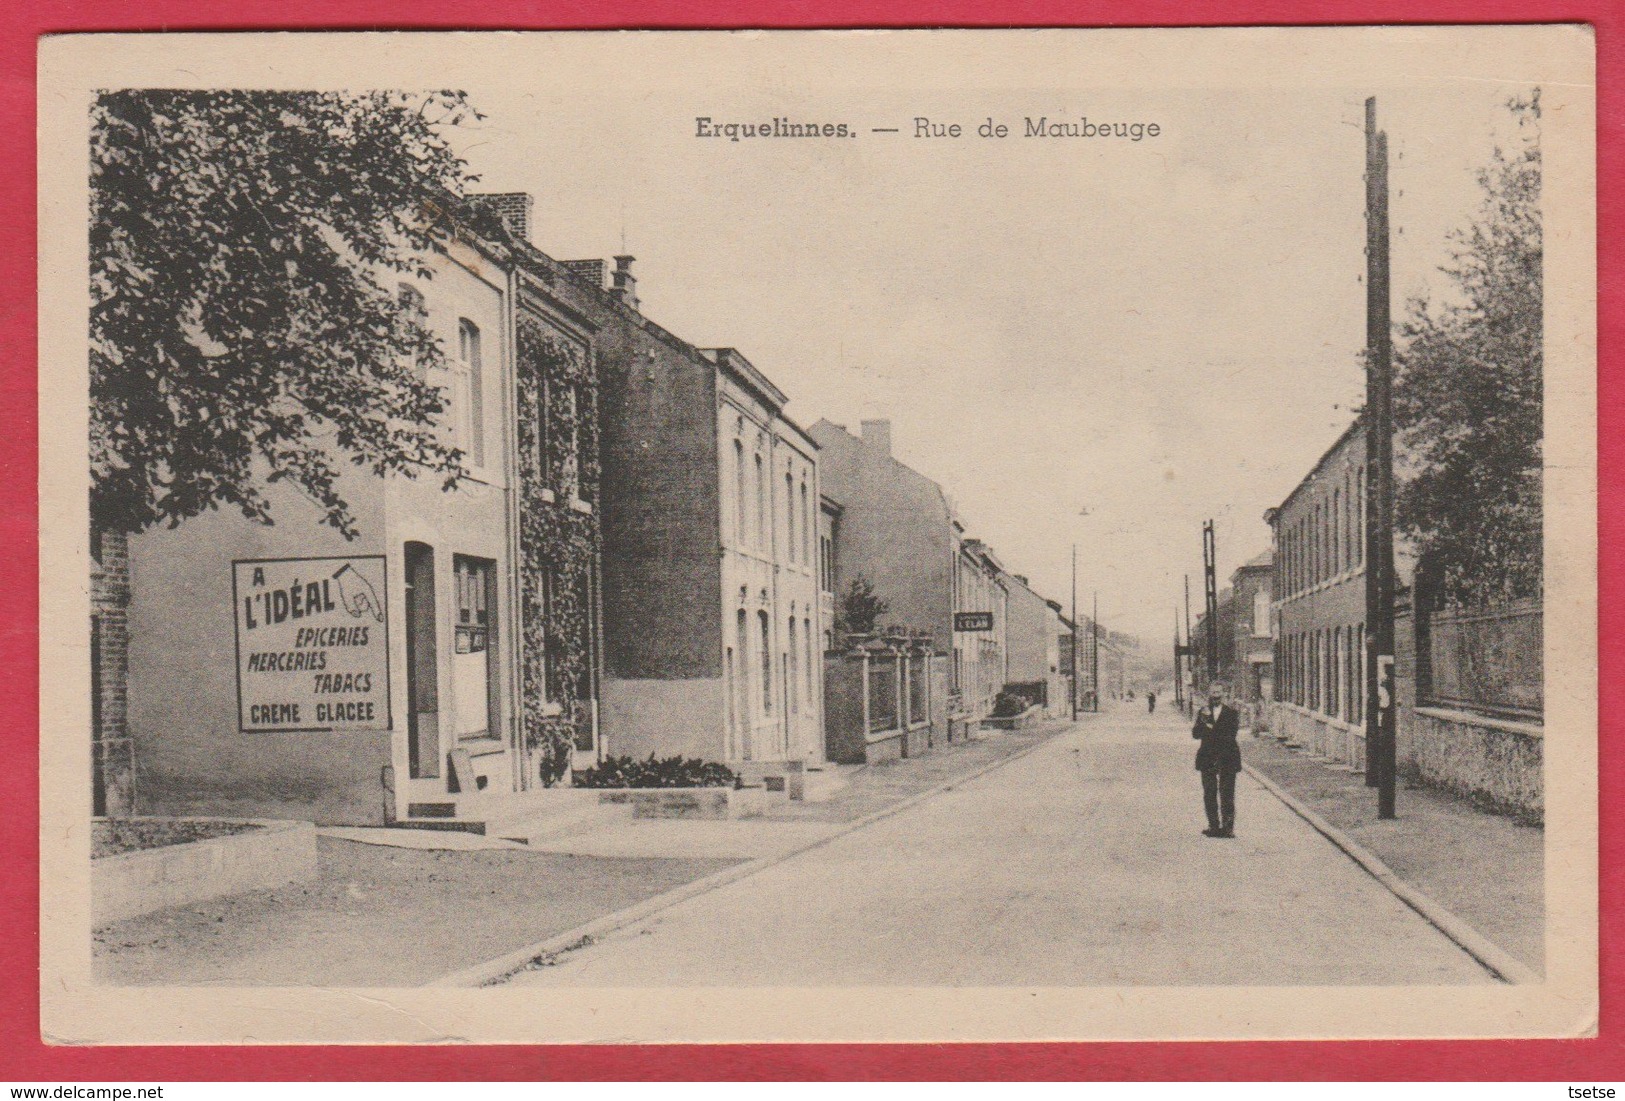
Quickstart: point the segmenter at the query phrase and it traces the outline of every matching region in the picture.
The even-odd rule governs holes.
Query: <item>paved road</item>
[[[1238,838],[1224,841],[1201,836],[1200,783],[1191,766],[1193,744],[1177,716],[1124,709],[1081,724],[1015,762],[891,818],[666,911],[512,980],[515,984],[595,986],[903,985],[1034,986],[1233,984],[1468,984],[1494,981],[1473,961],[1244,774],[1238,782]]]

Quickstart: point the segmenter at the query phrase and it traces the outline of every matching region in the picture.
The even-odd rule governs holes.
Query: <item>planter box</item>
[[[761,786],[771,795],[780,794],[792,801],[802,801],[805,797],[805,760],[784,760],[780,761],[750,761],[731,764],[732,771],[749,787]]]
[[[986,717],[981,720],[982,726],[992,729],[1005,730],[1018,730],[1025,729],[1043,720],[1044,707],[1040,704],[1034,704],[1019,715],[1004,717]]]
[[[647,819],[725,820],[762,816],[771,798],[783,799],[783,793],[769,793],[765,787],[730,788],[718,787],[692,788],[604,789],[599,792],[599,802],[610,804],[631,804],[634,818]]]
[[[91,861],[92,911],[93,924],[98,926],[172,906],[184,905],[218,897],[313,880],[317,874],[316,830],[311,822],[238,820],[262,827],[232,835],[129,852]]]

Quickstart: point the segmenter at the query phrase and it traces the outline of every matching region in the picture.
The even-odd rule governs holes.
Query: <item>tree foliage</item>
[[[260,522],[272,522],[265,482],[290,484],[318,504],[327,522],[353,538],[358,532],[338,482],[346,462],[375,474],[432,472],[455,484],[462,456],[437,438],[444,397],[426,378],[445,356],[416,299],[395,285],[408,276],[427,277],[430,256],[445,245],[448,207],[472,179],[445,139],[446,130],[475,115],[461,94],[131,90],[103,93],[92,106],[90,260],[91,520],[102,529],[133,532],[162,521],[172,524],[225,504]]]
[[[1478,603],[1539,594],[1542,576],[1542,239],[1540,205],[1539,90],[1508,102],[1518,129],[1513,149],[1497,146],[1489,164],[1478,173],[1483,202],[1469,226],[1454,233],[1451,262],[1442,268],[1452,291],[1446,300],[1413,299],[1400,329],[1396,357],[1395,415],[1398,444],[1408,467],[1397,500],[1398,523],[1430,563],[1444,599],[1457,603]]]
[[[867,578],[854,578],[851,582],[848,591],[841,596],[837,614],[837,629],[846,634],[870,634],[877,632],[879,619],[889,611],[888,603],[876,596],[873,584]]]

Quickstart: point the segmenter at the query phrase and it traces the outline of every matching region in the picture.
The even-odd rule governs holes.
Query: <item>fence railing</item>
[[[1537,600],[1521,600],[1491,607],[1443,610],[1417,616],[1418,700],[1425,705],[1471,709],[1523,719],[1542,719],[1544,707],[1542,603]]]
[[[868,732],[872,734],[897,728],[898,724],[897,694],[898,658],[894,655],[882,654],[871,657],[867,670],[868,682]]]

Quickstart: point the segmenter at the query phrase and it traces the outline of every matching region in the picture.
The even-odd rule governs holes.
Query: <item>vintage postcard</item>
[[[1585,26],[1036,31],[62,35],[40,43],[42,1028],[49,1043],[899,1041],[1587,1036],[1598,1010],[1597,887],[1594,42]]]

